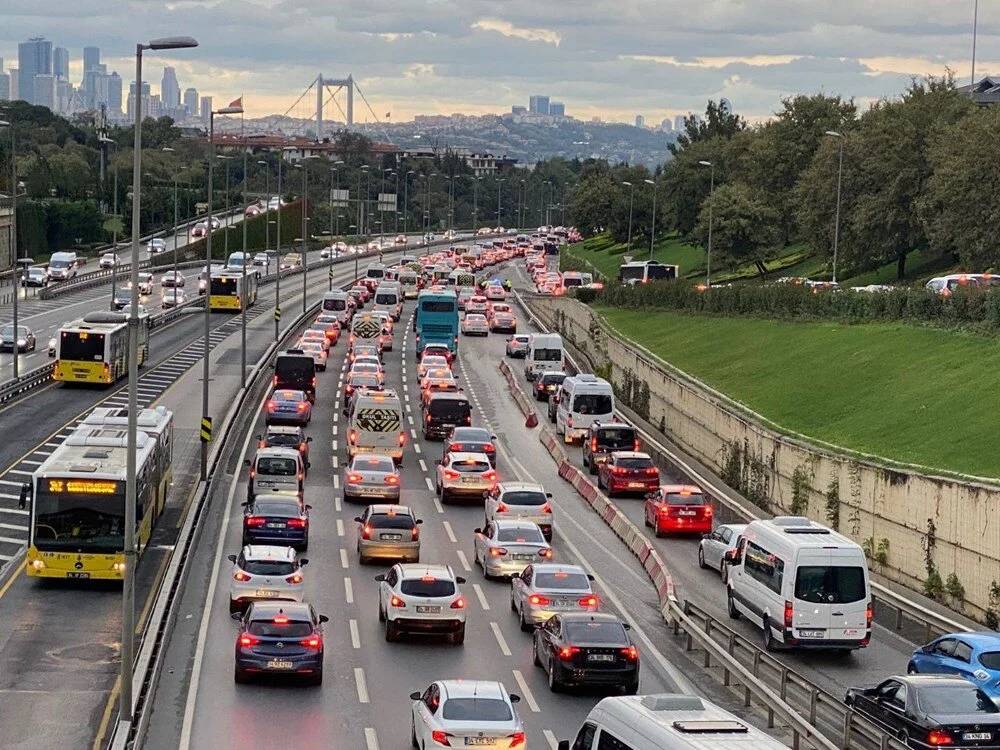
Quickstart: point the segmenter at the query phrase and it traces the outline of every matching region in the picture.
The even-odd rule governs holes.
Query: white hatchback
[[[308,559],[297,560],[295,550],[291,547],[271,545],[246,545],[238,555],[232,554],[227,557],[233,564],[230,588],[230,612],[241,611],[253,601],[268,600],[303,601],[304,578],[301,569],[308,563]]]
[[[441,680],[433,683],[424,690],[411,693],[411,744],[415,747],[424,748],[487,746],[501,750],[526,750],[526,741],[524,727],[513,705],[521,700],[517,694],[508,693],[502,683],[491,681],[463,680]]]
[[[463,644],[465,636],[467,606],[465,598],[458,590],[458,586],[465,583],[465,579],[455,575],[450,566],[415,563],[395,564],[387,573],[374,577],[379,584],[379,621],[385,623],[385,641],[396,641],[402,632],[446,635],[452,644]]]

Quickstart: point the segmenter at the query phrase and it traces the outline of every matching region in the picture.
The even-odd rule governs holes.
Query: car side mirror
[[[624,622],[622,622],[622,625],[625,630],[631,630],[631,626],[630,623]]]
[[[511,703],[518,703],[521,701],[521,697],[517,694],[510,693],[509,696]]]
[[[418,690],[409,694],[409,698],[412,700],[420,700],[421,696],[421,694]]]
[[[475,534],[482,534],[483,532],[481,528],[475,528],[474,531]]]
[[[548,492],[545,493],[546,498],[550,499],[553,497],[552,493]]]
[[[465,577],[457,576],[455,580],[459,584],[464,584],[467,582]]]
[[[376,582],[383,582],[387,579],[385,574],[379,574],[373,577]]]
[[[418,525],[424,524],[423,523],[423,519],[418,519],[414,522]]]
[[[587,576],[588,580],[592,582],[593,582],[596,580],[594,575],[588,573]]]
[[[363,523],[361,516],[355,516],[353,520],[358,523]]]
[[[310,504],[306,504],[305,507],[306,510],[311,510],[313,506]]]
[[[309,560],[308,558],[304,558],[300,560],[299,559],[298,563],[300,567],[301,567],[305,566],[309,564]]]
[[[242,616],[240,612],[235,612],[231,613],[231,619],[232,619],[236,621],[240,621],[242,618]]]
[[[243,501],[242,503],[241,501],[241,506],[244,507],[244,508],[249,506],[250,505],[250,501]]]
[[[308,443],[313,441],[313,439],[311,436],[307,436],[309,437],[306,437],[306,442]]]

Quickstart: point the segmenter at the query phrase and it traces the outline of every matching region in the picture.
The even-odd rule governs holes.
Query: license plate
[[[358,488],[358,493],[362,495],[373,495],[378,493],[378,490],[375,488],[366,487]]]
[[[962,736],[963,741],[990,740],[992,736],[992,734],[988,732],[970,732],[966,733],[963,733]]]
[[[613,662],[615,657],[610,654],[588,654],[588,661],[595,662]]]
[[[479,479],[476,477],[462,477],[462,484],[471,484],[478,483]]]
[[[629,482],[628,485],[629,488],[633,488],[638,489],[644,487],[644,484],[640,482]]]
[[[80,579],[89,579],[91,575],[89,572],[77,572],[67,572],[66,575],[67,578]]]
[[[800,638],[825,638],[825,630],[799,630],[798,634]]]
[[[284,529],[287,525],[283,523],[268,523],[266,528],[277,529]]]
[[[273,598],[278,595],[278,591],[274,590],[266,590],[262,589],[257,591],[256,589],[255,596],[261,598]]]
[[[858,637],[861,635],[861,631],[858,629],[844,629],[844,637]]]
[[[696,515],[696,511],[690,510],[682,510],[678,512],[679,517],[680,516],[690,517]]]
[[[441,610],[441,606],[417,606],[416,610],[418,614],[439,614]]]
[[[267,662],[267,668],[280,669],[291,669],[293,665],[292,661],[286,660],[272,659]]]
[[[492,746],[496,744],[496,738],[492,737],[465,737],[465,746]]]
[[[574,601],[568,598],[561,598],[554,602],[557,606],[564,607],[569,607],[573,605]]]
[[[514,554],[510,557],[515,560],[531,560],[535,557],[530,554]]]
[[[397,541],[401,539],[401,534],[381,534],[380,536],[380,540]]]

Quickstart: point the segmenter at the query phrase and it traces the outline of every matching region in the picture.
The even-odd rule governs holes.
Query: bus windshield
[[[74,331],[62,331],[60,337],[59,359],[79,361],[102,361],[104,357],[104,334],[85,333]]]
[[[53,480],[39,481],[34,500],[34,545],[41,550],[85,550],[91,552],[119,552],[123,547],[124,521],[124,483],[118,483],[114,492],[109,494],[97,494],[61,492],[49,492],[48,485]]]
[[[238,278],[224,277],[222,278],[211,278],[210,294],[214,295],[237,295],[237,290]]]

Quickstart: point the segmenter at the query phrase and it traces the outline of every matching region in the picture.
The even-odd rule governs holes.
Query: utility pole
[[[698,162],[700,166],[706,166],[710,168],[710,185],[709,208],[709,225],[708,244],[706,260],[706,288],[711,288],[711,267],[712,239],[714,223],[713,199],[714,195],[714,162],[703,160]]]

